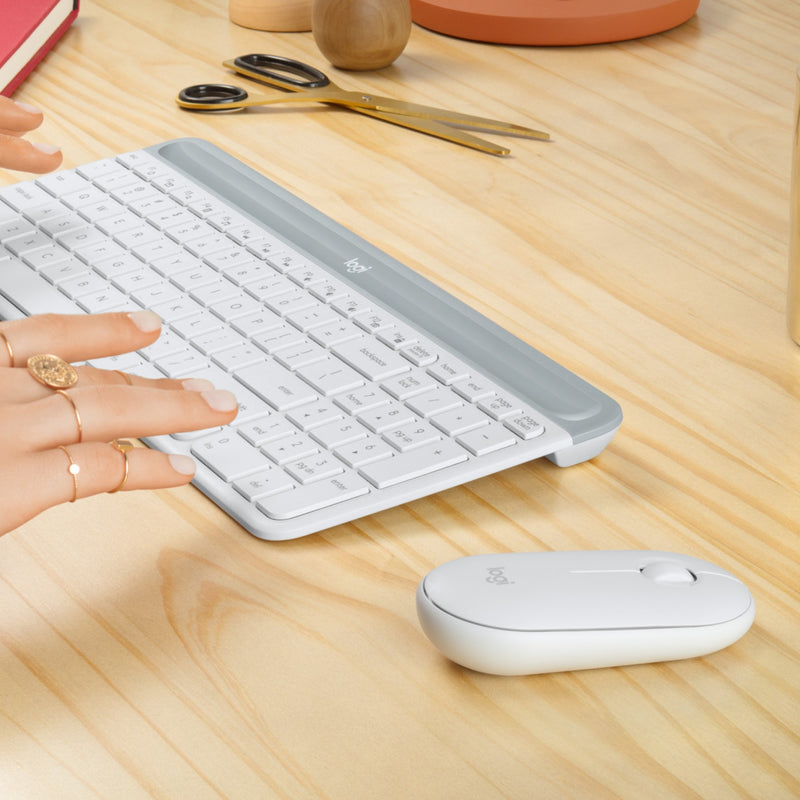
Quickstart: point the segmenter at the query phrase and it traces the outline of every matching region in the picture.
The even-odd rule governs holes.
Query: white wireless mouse
[[[667,552],[647,551],[572,551],[467,556],[438,566],[425,576],[417,589],[417,611],[424,632],[449,659],[473,670],[500,675],[519,675],[625,665],[688,658],[712,653],[735,642],[751,627],[755,612],[754,600],[744,584],[725,570],[697,558]]]

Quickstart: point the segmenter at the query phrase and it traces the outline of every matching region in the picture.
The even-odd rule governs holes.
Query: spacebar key
[[[370,490],[369,486],[355,474],[347,474],[297,487],[291,490],[257,500],[257,507],[268,516],[274,519],[288,519],[325,508],[367,494]]]
[[[49,313],[74,314],[81,312],[80,307],[34,271],[22,263],[13,259],[0,261],[0,293],[15,306],[28,315]]]
[[[365,465],[359,470],[360,474],[380,489],[422,476],[435,471],[467,460],[468,456],[465,450],[451,440],[443,440],[405,452],[396,454],[389,458]]]

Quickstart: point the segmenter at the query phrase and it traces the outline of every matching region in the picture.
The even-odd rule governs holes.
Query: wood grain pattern
[[[380,73],[329,72],[340,85],[500,118],[552,132],[552,144],[510,139],[511,158],[494,158],[341,110],[286,108],[211,117],[182,112],[172,98],[185,84],[228,79],[221,59],[249,52],[273,52],[327,67],[310,34],[266,34],[230,24],[225,0],[84,0],[79,22],[15,96],[48,111],[40,140],[62,144],[68,167],[185,134],[211,139],[618,398],[626,415],[622,430],[594,462],[560,471],[548,462],[530,464],[297,541],[269,545],[252,538],[194,489],[106,496],[53,510],[0,541],[0,796],[11,798],[516,798],[795,798],[800,796],[800,592],[800,351],[787,336],[785,313],[789,176],[800,9],[794,0],[703,0],[696,18],[664,35],[614,45],[569,49],[501,47],[448,39],[415,27],[403,56]],[[628,547],[676,550],[714,561],[744,579],[757,599],[756,623],[739,643],[706,659],[506,680],[467,672],[444,661],[420,632],[413,607],[416,584],[435,565],[464,554],[497,551]]]

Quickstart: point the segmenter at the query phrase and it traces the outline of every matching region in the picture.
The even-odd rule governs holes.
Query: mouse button
[[[681,564],[673,561],[658,561],[652,562],[641,568],[640,572],[646,577],[658,584],[683,585],[689,585],[694,583],[697,579],[696,575]]]
[[[499,554],[463,557],[436,567],[423,579],[423,590],[430,602],[446,613],[471,623],[492,628],[522,631],[559,629],[565,621],[561,610],[571,602],[563,596],[563,578],[569,574],[558,566],[559,558],[536,558],[537,554]]]
[[[698,627],[722,624],[747,613],[752,603],[752,597],[746,586],[736,579],[712,573],[696,572],[693,582],[675,583],[667,580],[655,581],[644,575],[639,578],[642,584],[641,599],[644,607],[649,608],[650,627]]]

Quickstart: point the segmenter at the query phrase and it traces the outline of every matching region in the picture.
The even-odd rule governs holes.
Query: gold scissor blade
[[[349,106],[351,110],[419,132],[423,133],[477,150],[499,156],[510,154],[509,148],[504,147],[464,132],[437,121],[413,116],[391,113],[358,106]]]
[[[457,127],[472,128],[514,135],[519,137],[546,141],[551,139],[550,135],[546,132],[511,123],[489,118],[449,111],[438,108],[364,94],[360,100],[354,99],[352,104],[361,107],[361,102],[366,107],[382,112],[435,121]]]

